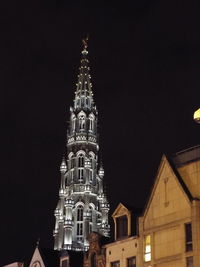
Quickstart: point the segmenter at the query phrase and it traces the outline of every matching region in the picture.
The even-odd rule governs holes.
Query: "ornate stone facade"
[[[56,220],[54,234],[55,241],[54,246],[54,250],[64,250],[87,251],[89,247],[88,235],[92,232],[97,232],[104,236],[109,236],[110,227],[108,221],[109,204],[105,195],[103,185],[104,172],[103,167],[98,164],[98,150],[99,152],[97,125],[98,114],[97,109],[94,103],[89,65],[87,57],[87,42],[84,40],[81,63],[77,86],[75,94],[74,106],[70,108],[70,123],[67,136],[66,153],[63,158],[60,168],[61,174],[61,184],[59,192],[59,200],[55,212],[55,216]]]
[[[88,252],[86,252],[84,256],[84,260],[83,267],[105,267],[106,265],[106,259],[105,252],[105,248],[102,247],[101,240],[101,236],[97,233],[91,233],[89,239],[89,248]]]

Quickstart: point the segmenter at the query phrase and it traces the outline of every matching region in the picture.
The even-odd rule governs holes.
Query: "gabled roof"
[[[118,215],[119,212],[125,210],[123,211],[127,210],[125,211],[130,212],[127,207],[120,202],[115,210],[112,215],[112,217],[116,217],[114,216]]]
[[[60,264],[58,263],[60,262],[59,257],[59,252],[51,249],[47,249],[41,248],[41,247],[37,245],[33,253],[29,259],[29,260],[24,262],[25,267],[31,267],[33,263],[34,262],[38,260],[41,262],[42,266],[49,267],[59,267]]]
[[[169,156],[165,155],[170,165],[170,166],[179,182],[183,189],[189,200],[192,201],[193,199],[193,197],[191,193],[186,185],[184,181],[177,170],[177,168],[176,168],[174,163]]]
[[[163,165],[164,160],[166,160],[168,163],[171,169],[174,174],[175,178],[177,181],[177,182],[181,188],[190,203],[193,199],[194,199],[191,193],[180,175],[175,166],[175,165],[172,160],[168,155],[163,154],[160,164],[157,171],[153,185],[148,198],[145,206],[143,211],[143,215],[146,214],[147,211],[149,206],[150,206],[151,201],[155,190],[159,179],[159,174]]]
[[[141,215],[142,211],[141,209],[137,208],[134,207],[120,202],[115,210],[112,215],[113,218],[122,216],[126,214],[130,214],[127,216],[130,216],[130,234],[131,236],[139,234],[138,233],[138,217]]]

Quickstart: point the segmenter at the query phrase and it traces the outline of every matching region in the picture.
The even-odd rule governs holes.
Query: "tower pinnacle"
[[[84,51],[88,53],[88,51],[87,50],[89,37],[88,36],[84,39],[82,39],[83,47],[82,55],[84,52]]]
[[[79,70],[78,81],[76,85],[75,99],[74,102],[74,109],[76,110],[85,109],[83,110],[91,109],[95,106],[94,105],[92,87],[90,72],[89,61],[87,58],[88,50],[87,51],[88,45],[88,38],[82,40],[83,44],[83,49],[81,53],[82,53],[81,64]]]
[[[59,199],[58,204],[54,213],[56,218],[54,237],[55,241],[54,246],[55,250],[67,250],[86,251],[89,247],[88,237],[91,232],[97,232],[105,236],[109,236],[110,227],[108,221],[109,204],[105,195],[103,184],[104,172],[103,167],[99,168],[98,151],[99,151],[97,125],[97,111],[94,105],[92,87],[90,73],[89,62],[87,58],[88,38],[83,40],[83,47],[77,85],[75,94],[74,107],[70,107],[70,124],[67,137],[67,151],[66,155],[63,159],[60,167],[61,175],[61,186],[59,192]]]

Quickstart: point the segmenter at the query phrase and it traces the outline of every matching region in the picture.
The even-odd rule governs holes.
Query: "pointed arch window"
[[[91,163],[92,166],[92,169],[95,169],[96,165],[95,167],[96,164],[95,155],[91,150],[89,153],[89,157],[91,161],[92,165]]]
[[[77,233],[77,240],[80,241],[82,240],[83,236],[83,205],[82,207],[81,205],[77,207],[77,231],[76,229]]]
[[[91,113],[89,116],[89,131],[93,132],[94,128],[94,117]]]
[[[83,221],[83,207],[82,206],[78,206],[77,211],[77,221]]]
[[[84,167],[84,155],[83,154],[79,154],[78,157],[78,167]]]
[[[93,131],[93,120],[90,116],[89,121],[89,131]]]
[[[75,130],[76,122],[76,117],[74,116],[72,116],[71,120],[72,132],[76,131]]]

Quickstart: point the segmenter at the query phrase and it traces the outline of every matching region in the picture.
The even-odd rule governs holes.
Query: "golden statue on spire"
[[[86,50],[88,46],[88,42],[89,36],[87,34],[87,37],[83,39],[82,38],[83,47],[84,45],[84,50]]]

